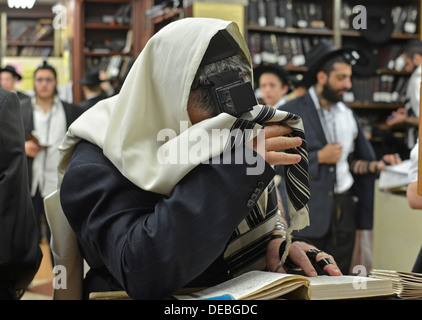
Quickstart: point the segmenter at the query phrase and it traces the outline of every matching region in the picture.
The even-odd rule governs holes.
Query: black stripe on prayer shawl
[[[231,150],[238,147],[243,146],[244,142],[249,140],[250,135],[252,134],[252,130],[246,130],[249,129],[253,129],[256,123],[242,119],[237,119],[230,129],[231,134],[229,139],[225,147],[225,151],[228,147]],[[248,136],[245,137],[246,133]]]
[[[233,233],[229,242],[229,245],[237,240],[243,242],[240,250],[234,252],[224,259],[229,274],[234,276],[247,270],[243,270],[257,263],[264,268],[266,264],[266,250],[272,234],[276,216],[278,211],[278,204],[275,185],[273,179],[268,187],[267,209],[265,213],[262,213],[258,205],[254,206],[249,215],[245,218],[245,222],[247,222],[248,230],[241,232],[237,228],[234,233]],[[248,234],[252,230],[257,228],[265,223],[269,223],[273,220],[273,225],[268,231],[257,238]]]
[[[253,264],[262,259],[262,269],[266,268],[265,267],[265,259],[267,247],[273,232],[269,232],[261,237],[246,245],[243,249],[238,251],[227,259],[226,260],[227,269],[229,275],[236,276],[240,274],[248,271],[248,267]]]
[[[307,205],[310,195],[309,188],[308,159],[305,136],[301,119],[299,116],[283,111],[278,111],[272,108],[263,105],[261,110],[253,121],[248,121],[241,119],[236,120],[231,129],[234,133],[227,142],[225,148],[232,148],[242,146],[246,140],[244,135],[253,131],[251,130],[243,131],[246,129],[253,129],[255,123],[263,124],[267,121],[272,120],[276,123],[285,124],[289,125],[293,131],[287,136],[294,137],[300,137],[303,141],[301,146],[284,151],[293,154],[295,153],[301,155],[301,160],[298,164],[288,165],[284,165],[286,189],[289,201],[297,212],[302,209],[309,210]],[[229,244],[236,245],[236,241],[242,241],[241,249],[230,254],[225,260],[229,267],[229,273],[233,275],[247,271],[247,268],[253,267],[257,268],[265,266],[265,255],[267,244],[272,234],[273,228],[269,228],[265,233],[259,236],[248,234],[255,228],[266,223],[273,223],[269,219],[276,216],[278,207],[277,202],[277,198],[274,186],[269,187],[267,208],[265,213],[261,212],[259,205],[255,205],[248,218],[245,219],[249,230],[242,230],[243,235],[238,228],[232,235]],[[264,218],[259,224],[259,218]]]
[[[308,155],[306,149],[306,143],[305,134],[302,129],[290,125],[293,129],[292,133],[287,136],[302,138],[302,145],[296,148],[285,150],[285,152],[293,154],[298,154],[302,157],[300,163],[284,166],[285,175],[286,191],[293,206],[297,211],[307,206],[310,196],[309,185],[308,162]],[[289,124],[289,122],[300,120],[300,117],[290,113],[289,112],[281,123]]]
[[[243,119],[237,119],[230,130],[239,129],[235,131],[236,135],[231,137],[226,147],[239,147],[245,140],[244,134],[241,133],[246,129],[252,129],[255,123],[264,124],[266,121],[273,120],[279,123],[288,125],[292,128],[292,132],[286,136],[295,137],[299,137],[303,140],[302,145],[296,148],[285,150],[285,152],[293,154],[298,154],[301,156],[301,160],[298,164],[286,165],[284,166],[285,174],[286,191],[290,201],[296,211],[298,211],[303,208],[307,208],[307,204],[310,196],[309,185],[308,162],[308,155],[306,149],[306,143],[305,134],[301,126],[296,125],[301,122],[301,118],[294,114],[283,111],[278,111],[275,109],[264,105],[257,116],[253,121],[247,121]],[[253,130],[248,130],[248,134]]]
[[[277,212],[278,208],[278,201],[275,189],[275,184],[273,179],[268,186],[268,191],[267,208],[266,212],[262,212],[260,206],[256,205],[252,208],[248,216],[244,220],[247,224],[249,230],[254,228],[258,226],[267,220],[272,218],[273,214]],[[233,233],[229,241],[229,243],[235,240],[241,233],[238,228],[233,232]]]
[[[276,112],[276,110],[267,106],[263,106],[260,112],[254,120],[254,122],[258,123],[262,125],[267,121],[271,120],[274,116]]]

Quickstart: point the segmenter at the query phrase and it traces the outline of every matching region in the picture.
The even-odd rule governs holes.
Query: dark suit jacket
[[[27,99],[23,101],[22,100],[20,105],[21,107],[21,111],[22,119],[24,127],[25,141],[29,140],[29,134],[34,130],[33,109],[32,103],[31,99]],[[67,129],[75,119],[76,120],[85,110],[78,106],[61,101],[63,105],[65,113]],[[28,170],[29,182],[31,185],[32,177],[32,166],[33,158],[27,157],[28,165]]]
[[[318,151],[324,147],[327,143],[319,117],[315,106],[309,93],[306,94],[283,105],[279,109],[291,112],[298,115],[302,118],[304,126],[309,160],[309,169],[310,189],[311,195],[309,204],[310,212],[310,226],[300,231],[300,235],[305,237],[318,238],[323,237],[328,230],[333,203],[333,195],[335,174],[334,165],[318,164]],[[352,188],[353,192],[359,198],[358,207],[357,224],[359,229],[371,229],[373,221],[373,203],[375,175],[355,176],[354,177],[355,182]],[[370,142],[366,139],[360,126],[355,118],[358,128],[358,136],[355,141],[355,155],[357,159],[370,160],[375,160],[375,154]]]
[[[93,97],[89,99],[83,101],[78,105],[85,110],[86,110],[93,106],[98,102],[102,100],[107,98],[108,97],[105,93],[101,93],[101,94],[95,97]]]
[[[24,290],[33,278],[40,264],[42,255],[39,245],[40,237],[36,223],[28,186],[27,166],[24,145],[24,131],[19,108],[19,100],[15,94],[0,88],[0,298],[4,298],[3,291],[5,283],[12,296],[16,297],[16,291]]]
[[[28,99],[30,99],[32,98],[28,95],[20,91],[17,91],[16,93],[21,103]]]
[[[242,164],[221,164],[203,164],[196,167],[177,184],[169,197],[142,190],[125,178],[103,154],[102,150],[94,145],[82,140],[78,145],[64,177],[60,193],[62,208],[79,241],[82,254],[93,269],[102,270],[107,269],[122,287],[135,299],[161,299],[182,287],[206,271],[215,275],[221,271],[216,267],[230,237],[237,226],[250,212],[251,201],[255,204],[254,192],[258,198],[274,176],[274,170],[267,164],[264,172],[261,176],[246,175],[246,161]],[[218,282],[225,279],[213,279]]]

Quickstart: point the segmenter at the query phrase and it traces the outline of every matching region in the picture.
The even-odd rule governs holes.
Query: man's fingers
[[[265,152],[265,160],[271,165],[286,165],[295,164],[301,161],[301,156],[297,154],[291,154],[283,152],[269,151],[271,152]]]
[[[341,275],[341,272],[336,264],[335,260],[334,260],[333,256],[330,255],[322,251],[323,252],[318,253],[316,257],[316,262],[320,268],[321,268],[330,275],[334,276],[338,276]]]
[[[265,140],[265,150],[268,151],[275,151],[289,149],[300,146],[302,143],[302,139],[298,137],[273,137]]]
[[[290,133],[293,131],[291,127],[287,125],[279,124],[268,124],[264,127],[265,133],[265,137],[266,139],[274,137],[277,137],[289,134]]]
[[[300,162],[301,158],[298,154],[291,154],[283,152],[279,152],[279,150],[286,150],[300,146],[303,142],[301,138],[297,137],[287,137],[285,136],[293,131],[288,125],[270,124],[265,127],[255,139],[247,144],[256,151],[271,165],[288,165]]]

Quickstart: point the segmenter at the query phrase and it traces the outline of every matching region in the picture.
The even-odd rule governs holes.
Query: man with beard
[[[332,44],[322,41],[310,51],[307,58],[308,70],[304,77],[304,81],[309,88],[306,94],[278,108],[296,114],[302,118],[306,135],[309,160],[310,198],[309,206],[310,214],[310,226],[296,233],[297,236],[306,237],[316,246],[333,254],[343,274],[349,274],[355,241],[356,229],[372,230],[373,216],[374,181],[377,173],[385,168],[386,164],[401,161],[392,155],[385,155],[382,160],[376,161],[374,150],[364,134],[353,112],[343,101],[343,96],[351,87],[352,66],[348,58],[352,57],[347,50],[335,48]]]

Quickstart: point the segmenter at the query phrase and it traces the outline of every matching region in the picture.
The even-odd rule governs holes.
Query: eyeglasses
[[[53,78],[35,78],[35,82],[40,83],[44,81],[48,83],[51,83],[55,81],[55,79]]]

